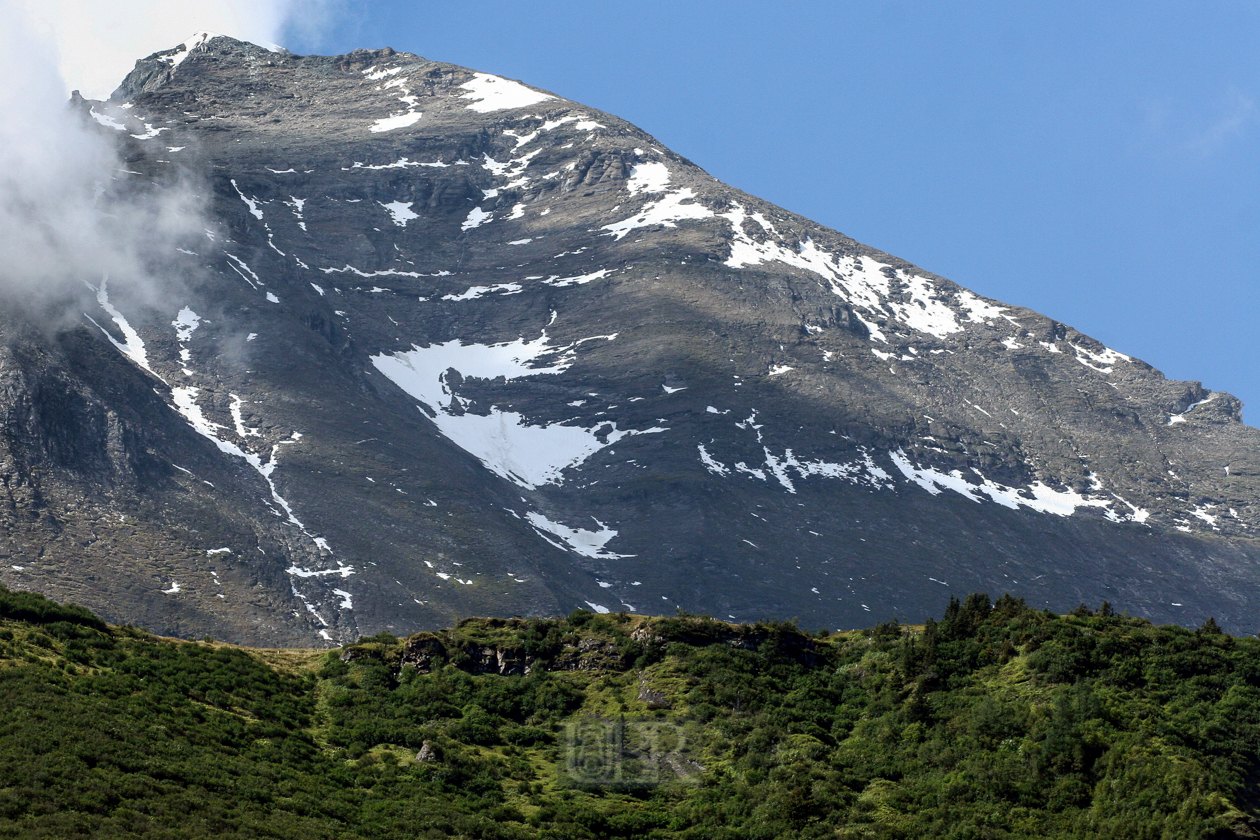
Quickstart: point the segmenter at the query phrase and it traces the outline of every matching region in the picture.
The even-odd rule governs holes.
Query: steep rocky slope
[[[1234,629],[1255,630],[1258,431],[1242,424],[1236,398],[1175,380],[1042,314],[978,297],[959,286],[723,184],[620,119],[512,81],[388,50],[299,58],[221,37],[202,36],[140,62],[109,103],[78,102],[85,116],[124,147],[135,188],[183,177],[201,185],[215,222],[198,247],[182,249],[170,292],[156,302],[94,280],[88,320],[54,338],[6,321],[4,425],[9,549],[0,581],[77,600],[116,620],[135,620],[167,632],[285,643],[446,624],[461,614],[565,613],[575,607],[672,613],[677,607],[739,620],[796,616],[809,625],[854,626],[895,615],[918,620],[954,592],[1011,590],[1054,609],[1108,599],[1161,621],[1197,623],[1210,614]]]

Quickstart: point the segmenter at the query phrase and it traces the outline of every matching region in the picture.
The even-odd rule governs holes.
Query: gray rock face
[[[1197,623],[1212,614],[1233,630],[1256,630],[1259,432],[1241,423],[1237,399],[1163,374],[1031,310],[996,302],[718,182],[625,121],[512,81],[388,50],[303,58],[219,37],[142,60],[109,104],[83,103],[117,115],[131,170],[159,180],[179,169],[202,182],[219,228],[185,259],[179,294],[155,304],[110,303],[120,313],[53,338],[9,336],[3,368],[3,479],[9,500],[6,584],[39,589],[166,632],[286,645],[446,625],[465,614],[564,613],[576,607],[669,614],[679,608],[742,620],[796,617],[809,626],[845,627],[936,613],[951,593],[1009,591],[1058,610],[1106,600],[1159,621]],[[150,371],[139,368],[104,338],[126,345],[123,322],[144,340]]]

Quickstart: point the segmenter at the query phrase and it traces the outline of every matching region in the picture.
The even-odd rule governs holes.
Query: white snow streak
[[[969,322],[981,322],[1004,316],[1005,309],[990,304],[966,290],[942,288],[934,281],[887,265],[867,256],[836,256],[822,250],[809,237],[792,247],[772,239],[757,242],[744,228],[750,218],[765,232],[778,236],[771,224],[757,214],[749,216],[742,205],[734,203],[729,211],[719,215],[730,223],[733,234],[731,253],[724,264],[737,268],[777,261],[823,277],[833,292],[865,312],[867,317],[858,316],[869,329],[872,339],[887,342],[884,332],[868,319],[893,319],[914,330],[940,338],[964,330],[954,306],[962,310]]]
[[[1216,400],[1217,393],[1211,393],[1208,397],[1190,405],[1180,414],[1171,415],[1167,423],[1170,426],[1180,423],[1187,422],[1186,415],[1198,407]]]
[[[108,279],[103,279],[99,288],[95,289],[98,302],[115,323],[124,336],[125,342],[120,343],[107,331],[97,325],[109,341],[121,352],[139,366],[156,376],[149,363],[143,340],[118,309],[111,304],[107,289]]]
[[[218,432],[225,427],[208,420],[196,400],[200,390],[193,387],[177,387],[172,389],[172,398],[176,408],[194,430],[212,442],[222,452],[242,459],[261,475],[270,490],[272,500],[286,513],[288,522],[295,526],[322,548],[327,550],[327,543],[321,538],[315,538],[306,529],[303,523],[294,515],[291,505],[280,495],[272,477],[278,461],[278,456],[281,446],[300,439],[300,433],[294,433],[291,438],[273,445],[267,461],[263,461],[260,456],[220,437]]]
[[[934,495],[948,489],[980,504],[985,495],[992,501],[1011,509],[1024,508],[1060,516],[1069,516],[1082,507],[1110,508],[1111,500],[1089,498],[1071,489],[1055,490],[1039,480],[1026,488],[1012,488],[988,480],[977,470],[972,470],[980,483],[969,482],[958,469],[945,473],[928,467],[922,468],[914,466],[902,449],[889,453],[893,463],[906,478]],[[1135,515],[1123,519],[1138,521]]]
[[[513,294],[521,292],[524,288],[518,283],[506,283],[493,286],[474,286],[459,294],[449,294],[442,296],[441,300],[454,301],[462,301],[476,299],[492,293],[500,292],[504,294]]]

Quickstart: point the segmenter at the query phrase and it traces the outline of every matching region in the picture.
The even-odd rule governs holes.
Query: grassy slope
[[[0,616],[22,616],[0,622],[0,837],[482,837],[927,838],[1036,837],[1179,838],[1250,835],[1248,792],[1260,741],[1260,641],[1106,615],[1055,616],[975,595],[923,629],[884,625],[867,632],[815,637],[787,625],[737,627],[697,617],[662,619],[577,613],[565,620],[471,620],[446,633],[421,635],[444,650],[425,673],[401,664],[404,643],[382,636],[340,652],[258,651],[161,639],[127,628],[107,628],[81,613],[0,592]],[[593,715],[689,720],[700,782],[648,788],[582,788],[559,773],[559,724]],[[488,650],[531,665],[528,677],[473,673]],[[417,763],[414,755],[427,742],[436,760]]]

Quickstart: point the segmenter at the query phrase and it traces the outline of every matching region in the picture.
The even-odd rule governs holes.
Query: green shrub
[[[15,592],[0,584],[0,619],[16,620],[36,624],[49,624],[60,622],[81,625],[103,631],[107,627],[100,618],[85,608],[72,604],[64,605],[56,603],[38,594],[27,592]]]
[[[1156,627],[1105,608],[1061,617],[1030,609],[1016,597],[956,599],[920,632],[889,622],[866,634],[808,635],[789,622],[741,628],[684,613],[651,624],[668,644],[640,646],[628,637],[638,619],[580,613],[561,620],[472,620],[434,636],[456,657],[426,673],[397,665],[401,645],[393,635],[364,638],[348,663],[335,652],[312,658],[313,674],[276,668],[245,650],[158,640],[140,631],[98,629],[46,608],[36,626],[1,635],[10,657],[0,675],[0,837],[323,838],[719,838],[1123,838],[1134,840],[1246,836],[1260,733],[1260,639],[1235,639],[1216,630]],[[632,751],[623,766],[698,774],[657,788],[623,782],[565,785],[569,744],[559,724],[631,705],[641,684],[665,693],[675,705],[651,718],[695,752],[666,759]],[[551,673],[536,661],[593,636],[639,657],[637,668]],[[470,673],[472,648],[488,644],[536,658],[530,676]]]

